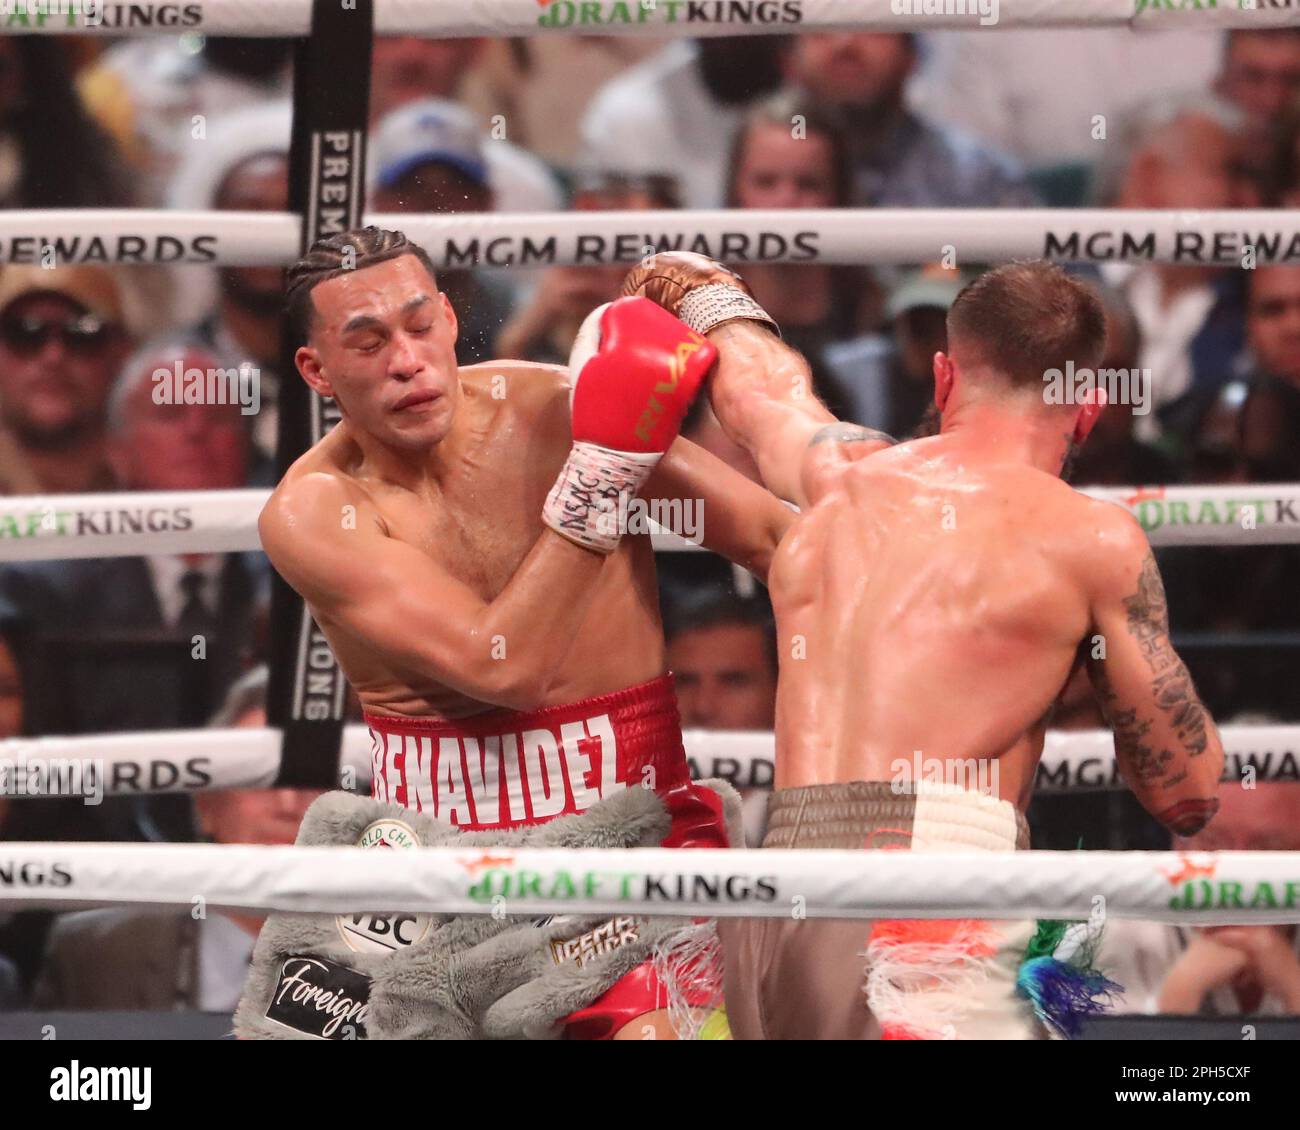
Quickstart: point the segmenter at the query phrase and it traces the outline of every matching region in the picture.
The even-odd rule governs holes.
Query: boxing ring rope
[[[256,518],[269,496],[269,489],[246,489],[180,492],[128,492],[0,498],[0,562],[193,553],[218,553],[261,550]],[[1125,506],[1144,528],[1153,546],[1262,546],[1300,543],[1300,483],[1089,488],[1082,493]],[[649,521],[657,551],[698,551],[702,547]]]
[[[1293,853],[981,853],[977,855],[804,851],[439,849],[381,853],[342,848],[118,844],[0,844],[0,906],[140,905],[348,913],[360,905],[386,912],[572,914],[576,912],[711,917],[1129,918],[1202,924],[1300,921],[1300,870]],[[1229,266],[1300,260],[1300,212],[1134,212],[935,209],[911,211],[589,213],[574,215],[368,216],[367,221],[404,228],[443,267],[635,263],[656,249],[679,247],[733,262],[904,263],[1044,257],[1060,260],[1194,263]],[[912,32],[986,25],[977,2],[946,0],[935,15],[915,14],[910,0],[443,0],[374,0],[374,27],[380,34],[469,35],[561,34],[731,35],[841,27]],[[266,492],[233,491],[199,495],[106,495],[11,499],[0,510],[0,561],[257,549],[255,518]],[[0,263],[57,262],[283,265],[296,259],[304,226],[298,214],[119,211],[0,212]],[[0,789],[60,758],[90,763],[108,792],[179,791],[271,782],[279,773],[281,731],[270,728],[31,739],[0,743]],[[1300,542],[1300,483],[1272,487],[1125,488],[1104,494],[1131,507],[1158,545],[1289,544]],[[5,31],[20,33],[307,35],[313,27],[313,0],[200,0],[175,6],[178,21],[156,19],[151,5],[61,3],[67,18],[6,18]],[[1172,13],[1138,0],[999,0],[996,26],[1123,26],[1152,30],[1296,25],[1300,11],[1237,9]],[[1224,727],[1229,759],[1264,780],[1293,777],[1300,727]],[[1088,764],[1114,782],[1113,739],[1103,733],[1051,734],[1039,777],[1079,788]],[[724,759],[770,783],[772,735],[686,734],[693,770],[704,776]],[[365,727],[346,728],[342,768],[363,782],[370,770]],[[153,761],[173,765],[184,756],[178,781],[153,780]],[[56,6],[0,0],[2,15]]]
[[[426,248],[436,268],[521,268],[561,265],[634,265],[656,251],[691,250],[740,267],[754,262],[847,265],[940,262],[953,266],[1027,258],[1072,262],[1160,262],[1229,267],[1300,262],[1300,210],[1134,210],[1019,208],[848,208],[842,209],[601,211],[570,213],[367,213],[365,222],[400,230]],[[142,209],[0,210],[0,262],[52,265],[59,263],[165,264],[224,266],[285,266],[298,259],[301,217],[292,212],[227,212]]]
[[[220,789],[270,787],[278,776],[281,760],[281,732],[274,728],[236,727],[7,739],[0,742],[0,798],[37,799],[52,796],[135,796],[148,793],[188,793]],[[1034,783],[1037,793],[1098,791],[1122,787],[1110,730],[1049,731]],[[774,738],[770,732],[687,730],[682,735],[693,779],[723,778],[738,788],[770,788],[774,778]],[[1224,781],[1300,781],[1300,725],[1224,725],[1220,730],[1225,752]],[[344,727],[340,761],[324,763],[317,787],[366,790],[372,774],[372,751],[368,728],[355,724]],[[891,767],[903,780],[950,780],[947,775],[967,767],[948,768],[919,752]],[[991,762],[972,764],[965,785],[974,791],[984,786]]]
[[[721,36],[764,33],[779,34],[833,28],[903,32],[948,29],[1056,27],[1127,27],[1146,31],[1287,26],[1298,20],[1295,11],[1266,9],[1260,4],[1252,9],[1165,10],[1154,0],[853,0],[599,0],[374,0],[376,33],[384,35],[408,34],[441,37],[561,34]],[[306,36],[311,26],[312,0],[204,0],[179,4],[171,18],[155,15],[151,7],[103,0],[0,0],[0,14],[37,13],[4,29],[16,33],[129,35],[195,33],[245,36]],[[142,15],[133,15],[130,8],[144,8]]]
[[[1072,919],[1131,918],[1189,924],[1300,922],[1300,860],[1295,852],[873,852],[830,850],[420,848],[404,851],[367,851],[344,847],[11,843],[0,846],[1,906],[64,909],[92,904],[228,908],[252,912],[353,913],[360,907],[375,913],[510,914],[651,914],[657,916],[755,917]]]

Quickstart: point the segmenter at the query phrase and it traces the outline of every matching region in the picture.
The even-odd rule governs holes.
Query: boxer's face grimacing
[[[461,396],[455,352],[457,320],[449,302],[416,256],[405,256],[350,272],[316,285],[311,294],[316,314],[309,344],[299,349],[295,360],[305,380],[319,394],[334,397],[349,424],[385,444],[412,450],[426,449],[442,440],[450,429]]]

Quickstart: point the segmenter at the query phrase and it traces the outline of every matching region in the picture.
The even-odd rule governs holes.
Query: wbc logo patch
[[[431,915],[406,913],[386,914],[359,912],[335,916],[343,941],[355,952],[386,953],[404,949],[422,940],[431,928]],[[410,849],[421,847],[420,840],[415,830],[402,821],[385,818],[371,823],[362,832],[357,846],[364,848]]]

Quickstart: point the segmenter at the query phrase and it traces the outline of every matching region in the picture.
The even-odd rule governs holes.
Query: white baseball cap
[[[477,119],[469,112],[454,103],[427,97],[401,106],[380,119],[371,143],[370,156],[371,167],[377,170],[377,185],[389,189],[412,169],[427,163],[447,164],[486,188],[491,181],[483,152],[482,132]]]

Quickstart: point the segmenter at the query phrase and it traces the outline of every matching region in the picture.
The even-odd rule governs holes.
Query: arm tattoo
[[[877,442],[893,446],[898,442],[886,433],[871,428],[850,424],[837,423],[820,428],[811,438],[809,446],[828,443]]]
[[[1157,817],[1163,825],[1179,836],[1186,837],[1194,835],[1207,826],[1219,808],[1219,801],[1216,797],[1197,800],[1185,800],[1161,812]]]
[[[1205,712],[1196,694],[1189,673],[1169,642],[1167,602],[1155,558],[1149,552],[1141,568],[1136,592],[1124,600],[1128,630],[1137,643],[1151,671],[1152,695],[1158,707],[1169,714],[1183,751],[1195,758],[1204,752],[1208,746]],[[1121,709],[1103,663],[1089,666],[1103,713],[1113,730],[1117,755],[1129,763],[1138,782],[1154,787],[1169,788],[1181,782],[1187,775],[1186,767],[1177,770],[1178,759],[1175,751],[1152,744],[1147,737],[1153,723],[1139,717],[1138,709]],[[1198,819],[1203,827],[1213,814],[1218,801],[1186,801],[1160,816],[1171,828],[1175,819],[1190,827]],[[1192,834],[1175,828],[1182,835]]]
[[[1161,709],[1168,713],[1184,749],[1193,756],[1201,755],[1208,745],[1205,714],[1185,665],[1175,652],[1169,639],[1166,597],[1154,555],[1148,552],[1139,577],[1137,593],[1123,601],[1130,632],[1137,641],[1151,669],[1153,697]]]

